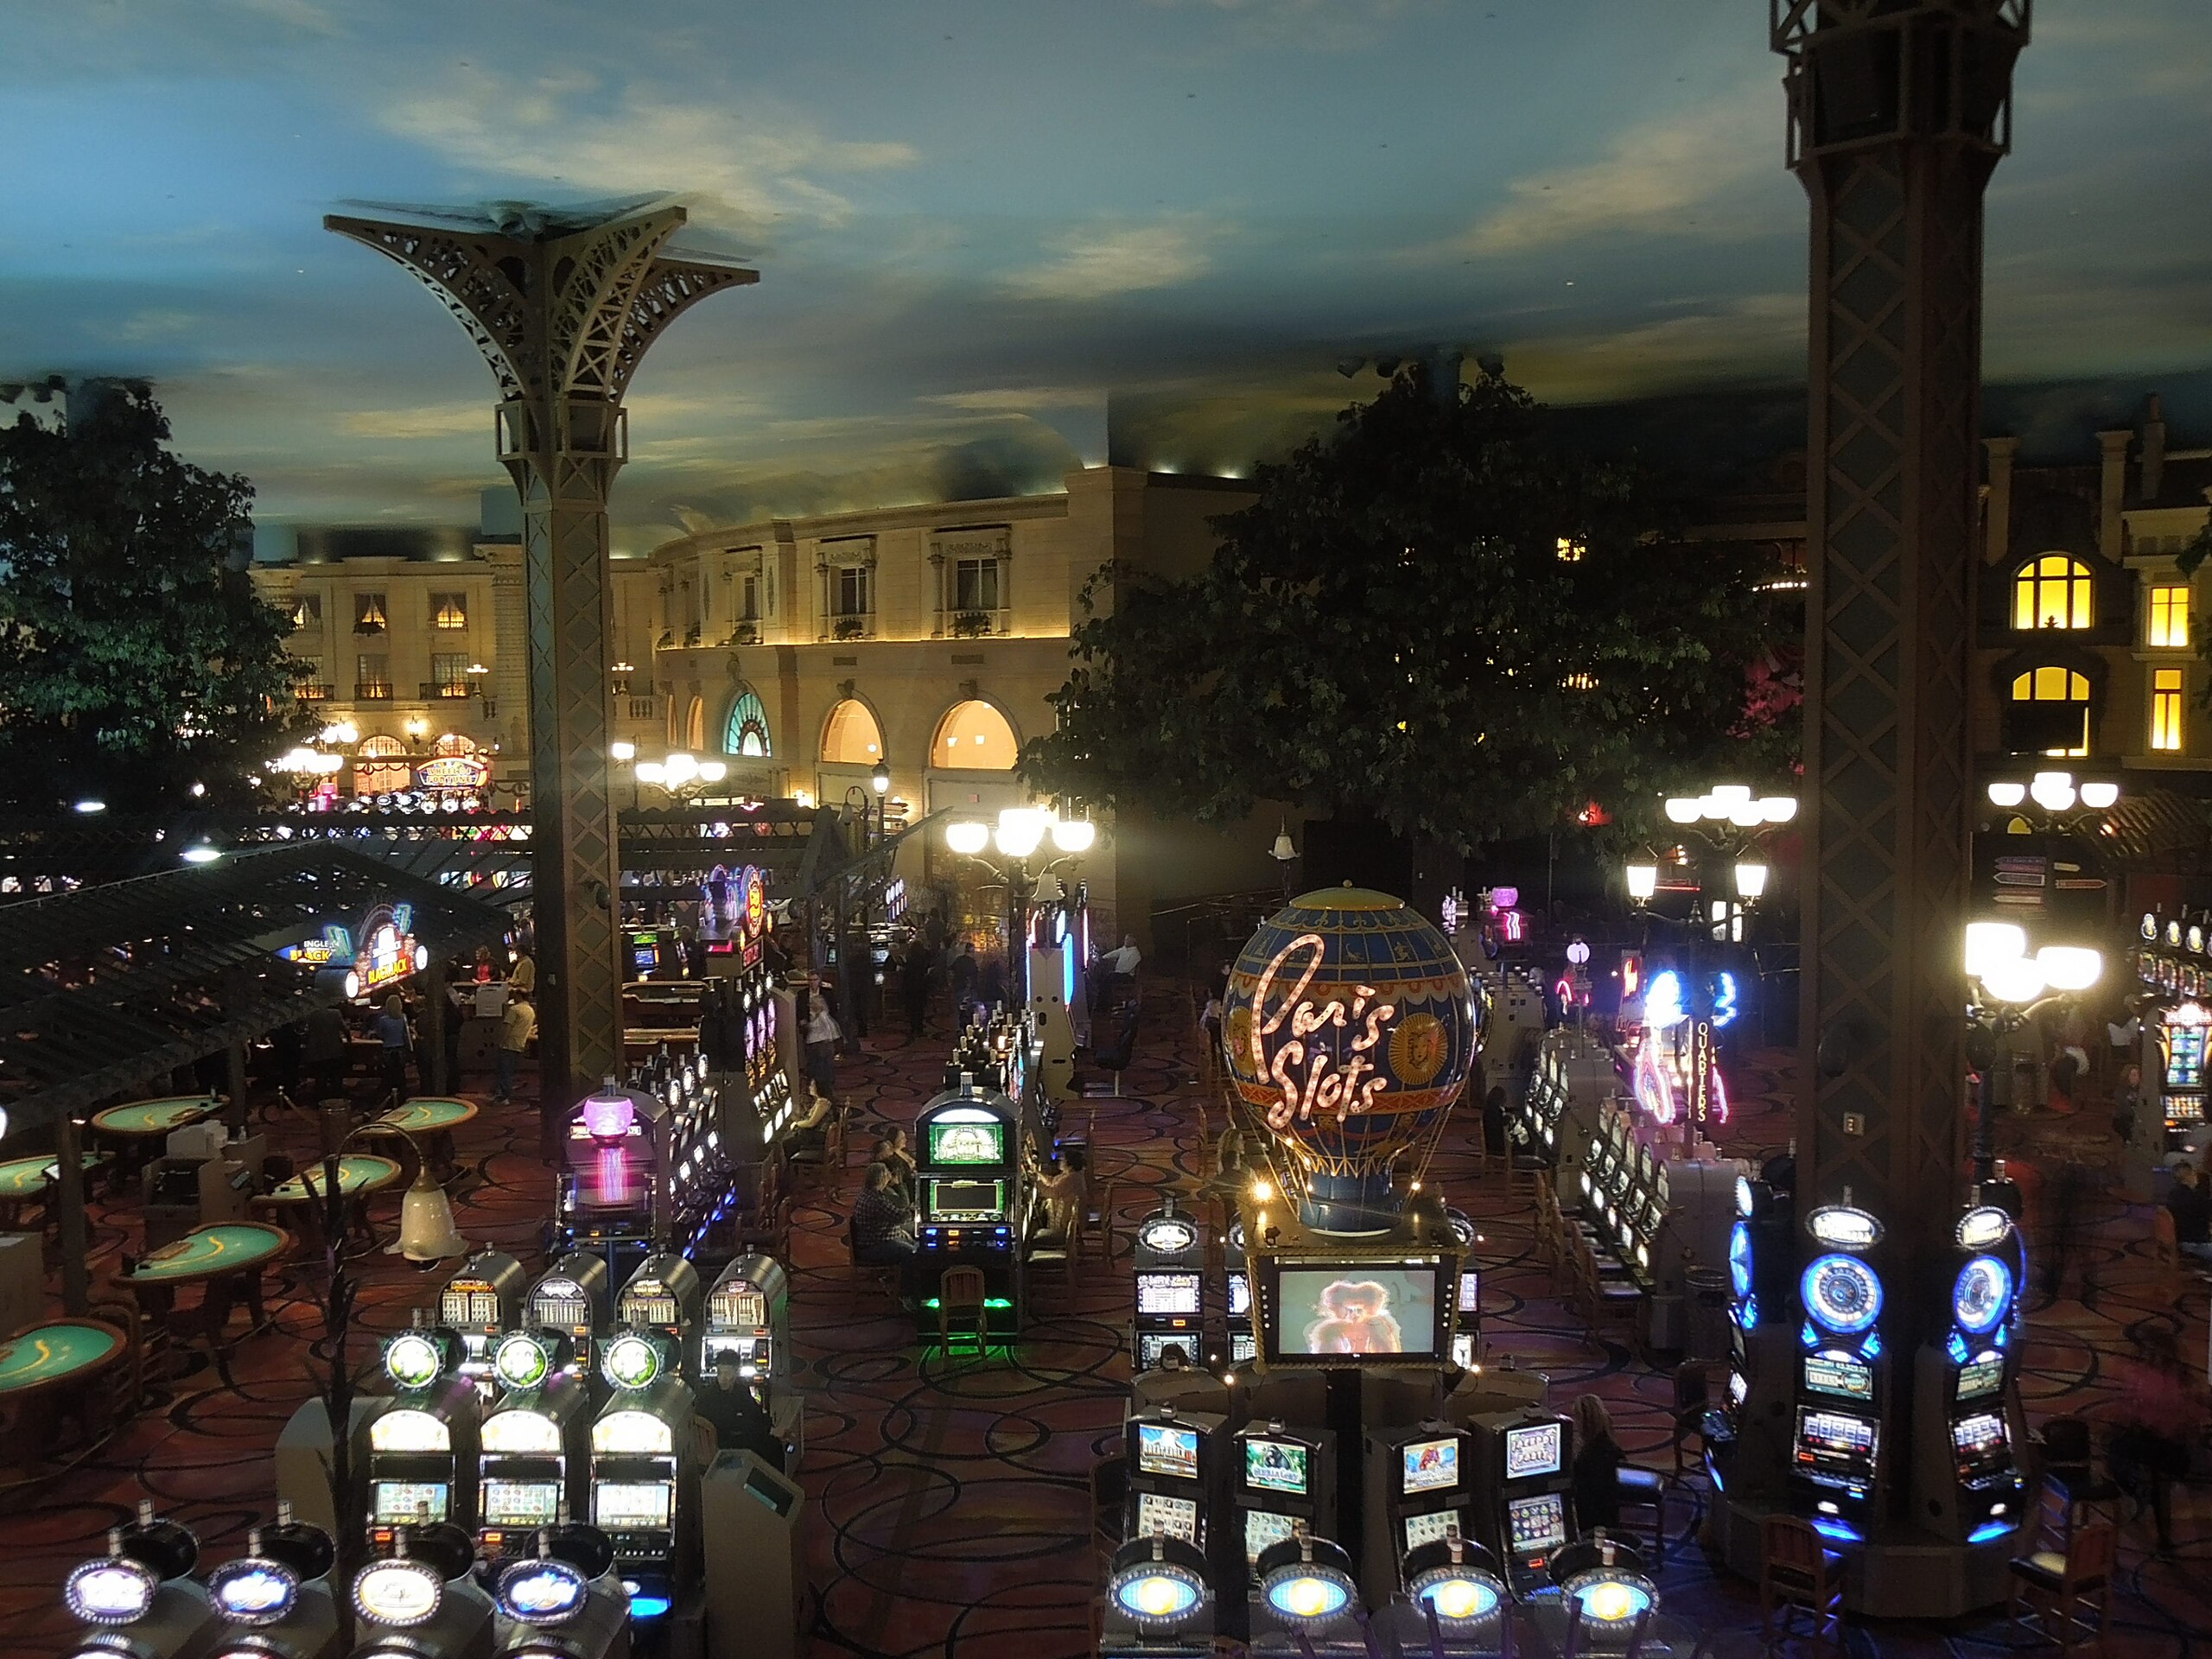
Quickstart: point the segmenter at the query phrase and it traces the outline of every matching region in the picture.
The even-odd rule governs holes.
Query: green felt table
[[[27,1392],[84,1376],[105,1365],[122,1353],[124,1334],[110,1325],[90,1319],[63,1319],[35,1325],[0,1343],[0,1395]]]
[[[220,1102],[205,1096],[143,1100],[111,1107],[92,1116],[89,1126],[98,1133],[116,1136],[147,1137],[159,1135],[207,1120],[220,1109]]]
[[[145,1257],[124,1279],[127,1285],[173,1284],[257,1268],[282,1253],[292,1241],[283,1229],[253,1222],[230,1222],[203,1226]]]
[[[401,1173],[401,1166],[394,1160],[373,1154],[348,1153],[339,1159],[339,1192],[345,1196],[364,1196],[391,1184]],[[302,1204],[322,1195],[324,1182],[323,1166],[319,1160],[275,1186],[257,1202],[268,1204]]]
[[[476,1117],[479,1109],[474,1103],[456,1098],[424,1096],[416,1098],[382,1115],[376,1122],[379,1125],[412,1133],[446,1132]]]
[[[17,1202],[40,1196],[59,1167],[52,1155],[36,1155],[0,1162],[0,1202]],[[98,1168],[105,1160],[106,1154],[87,1152],[81,1154],[82,1167],[87,1171]]]

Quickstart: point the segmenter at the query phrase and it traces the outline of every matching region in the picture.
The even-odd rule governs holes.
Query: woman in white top
[[[835,1077],[835,1052],[842,1034],[817,976],[798,993],[798,1006],[807,1073],[815,1090],[833,1103],[836,1099]]]

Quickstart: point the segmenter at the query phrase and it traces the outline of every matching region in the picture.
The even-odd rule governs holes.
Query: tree
[[[85,796],[139,810],[181,801],[196,782],[213,803],[247,798],[249,772],[283,747],[296,721],[294,686],[305,670],[283,652],[289,620],[252,590],[246,528],[252,487],[242,476],[203,471],[169,452],[168,421],[143,385],[105,385],[62,429],[42,427],[26,415],[0,431],[0,801],[39,812]]]
[[[1767,683],[1754,711],[1749,683],[1755,663],[1770,677],[1779,659],[1764,647],[1775,623],[1770,555],[1741,543],[1683,543],[1674,531],[1681,516],[1639,465],[1571,454],[1549,440],[1541,409],[1497,373],[1440,388],[1416,368],[1256,479],[1257,501],[1213,523],[1223,541],[1206,569],[1166,582],[1109,567],[1087,587],[1071,677],[1054,698],[1059,728],[1025,746],[1022,773],[1034,786],[1111,806],[1126,803],[1213,821],[1242,817],[1259,800],[1289,802],[1322,816],[1385,821],[1397,833],[1469,849],[1574,821],[1592,801],[1636,823],[1665,789],[1701,772],[1764,779],[1787,767],[1796,741],[1787,697]]]

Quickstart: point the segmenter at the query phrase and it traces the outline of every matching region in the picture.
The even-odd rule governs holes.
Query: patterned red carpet
[[[1128,1372],[1126,1261],[1111,1274],[1096,1262],[1072,1288],[1047,1280],[1020,1346],[952,1357],[916,1344],[910,1319],[876,1284],[847,1266],[842,1232],[850,1182],[803,1205],[794,1235],[793,1329],[806,1405],[804,1480],[815,1503],[813,1631],[816,1652],[982,1659],[1061,1659],[1089,1650],[1089,1604],[1101,1571],[1090,1539],[1088,1472],[1096,1455],[1116,1446]],[[90,1456],[10,1488],[0,1508],[0,1653],[30,1656],[67,1652],[57,1584],[144,1495],[200,1533],[211,1561],[235,1554],[273,1501],[271,1450],[278,1428],[309,1389],[319,1325],[311,1269],[297,1264],[272,1275],[274,1329],[238,1344],[234,1389],[205,1369],[164,1385],[145,1411]],[[1535,1258],[1527,1208],[1475,1180],[1471,1160],[1446,1152],[1431,1174],[1486,1230],[1485,1334],[1492,1356],[1548,1371],[1557,1404],[1592,1389],[1606,1396],[1632,1458],[1669,1468],[1669,1379],[1622,1346],[1590,1337]],[[2205,1351],[2204,1294],[2152,1277],[2145,1215],[2112,1206],[2093,1235],[2096,1306],[2069,1298],[2034,1310],[2027,1363],[2031,1414],[2109,1409],[2130,1332],[2146,1320],[2181,1321],[2184,1352]],[[1207,1173],[1203,1149],[1223,1121],[1196,1078],[1197,1044],[1179,990],[1155,994],[1122,1097],[1075,1103],[1070,1128],[1095,1109],[1092,1141],[1124,1231],[1172,1185]],[[2212,1526],[2177,1494],[2178,1561],[2151,1560],[2146,1524],[2128,1527],[2112,1653],[2189,1656],[2212,1642]],[[548,1198],[531,1120],[486,1114],[461,1133],[463,1233],[531,1258]],[[1670,1509],[1672,1540],[1662,1581],[1668,1611],[1697,1623],[1725,1656],[1758,1649],[1758,1611],[1752,1586],[1715,1573],[1695,1543],[1704,1488],[1693,1479]],[[945,1046],[880,1037],[842,1068],[841,1090],[862,1109],[848,1154],[857,1164],[874,1122],[906,1122],[933,1091]],[[1854,1623],[1849,1645],[1859,1656],[2015,1651],[2033,1645],[1998,1616],[1939,1630]],[[355,1361],[369,1363],[376,1335],[403,1326],[432,1281],[381,1255],[368,1257]],[[1738,1146],[1777,1149],[1789,1138],[1775,1066],[1752,1064],[1738,1077]],[[97,1215],[94,1270],[133,1243],[127,1206]]]

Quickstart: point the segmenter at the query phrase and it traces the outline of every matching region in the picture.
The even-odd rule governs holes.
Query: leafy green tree
[[[1795,713],[1766,639],[1796,635],[1795,617],[1777,614],[1770,554],[1744,543],[1683,543],[1680,512],[1642,467],[1571,453],[1549,439],[1542,413],[1524,391],[1491,372],[1463,386],[1438,386],[1420,368],[1402,373],[1375,401],[1344,410],[1335,431],[1257,473],[1255,503],[1214,522],[1224,541],[1203,572],[1172,582],[1109,568],[1089,588],[1070,678],[1055,697],[1059,728],[1025,747],[1022,773],[1035,786],[1111,805],[1128,803],[1210,821],[1239,818],[1261,800],[1290,802],[1323,817],[1382,820],[1400,834],[1464,849],[1573,823],[1592,800],[1628,827],[1648,823],[1662,791],[1715,776],[1762,783],[1788,769],[1796,744]]]
[[[283,748],[297,719],[293,688],[304,669],[284,653],[289,620],[252,590],[246,534],[251,486],[241,476],[205,471],[173,454],[165,416],[144,385],[125,383],[99,387],[63,429],[47,429],[26,416],[0,431],[0,802],[35,812],[90,796],[129,810],[182,804],[200,783],[210,804],[247,798],[255,765]]]

